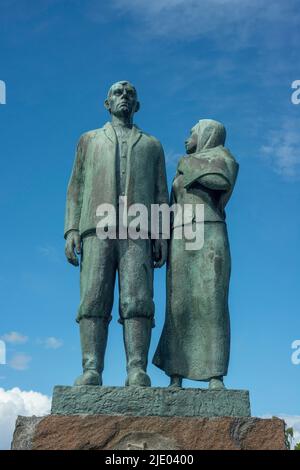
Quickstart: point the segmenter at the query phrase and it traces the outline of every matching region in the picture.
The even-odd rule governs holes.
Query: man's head
[[[113,115],[120,117],[132,117],[134,113],[138,111],[140,106],[138,101],[136,89],[130,82],[126,81],[121,81],[113,84],[110,88],[108,92],[107,98],[104,104],[107,110]]]

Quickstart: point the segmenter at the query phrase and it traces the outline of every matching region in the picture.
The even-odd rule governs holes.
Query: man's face
[[[119,117],[124,116],[132,116],[138,109],[138,103],[136,93],[130,84],[117,83],[113,85],[109,96],[105,103],[106,108],[110,111],[111,114]]]

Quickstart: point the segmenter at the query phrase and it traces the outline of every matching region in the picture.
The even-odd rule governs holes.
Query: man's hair
[[[110,89],[109,90],[107,95],[107,99],[109,99],[112,93],[112,90],[115,85],[120,84],[125,85],[129,85],[134,91],[136,96],[137,96],[137,92],[136,89],[131,82],[127,81],[118,81],[111,85]]]

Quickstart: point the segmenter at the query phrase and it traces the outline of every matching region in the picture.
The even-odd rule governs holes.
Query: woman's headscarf
[[[224,126],[220,122],[209,119],[202,119],[191,129],[198,134],[197,147],[196,152],[180,160],[177,169],[177,173],[182,175],[185,188],[188,188],[195,181],[203,176],[210,174],[220,174],[230,183],[230,190],[220,192],[219,207],[222,212],[232,192],[236,179],[238,171],[238,165],[231,153],[224,146],[226,135],[226,131]]]
[[[208,119],[202,119],[194,126],[192,130],[196,132],[198,136],[196,152],[200,152],[204,150],[213,148],[222,145],[223,147],[226,139],[226,131],[224,126],[219,122],[214,120]]]

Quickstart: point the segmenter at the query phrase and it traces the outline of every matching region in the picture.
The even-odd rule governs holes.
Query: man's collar
[[[115,125],[112,121],[111,124],[114,129],[115,128],[122,128],[130,130],[133,128],[133,124],[130,126],[125,125],[121,123],[115,123]]]
[[[111,122],[107,122],[104,126],[103,129],[105,133],[105,134],[108,138],[110,140],[114,143],[116,143],[116,136],[114,128]],[[135,145],[141,136],[142,132],[134,123],[132,127],[131,142],[131,146]]]

